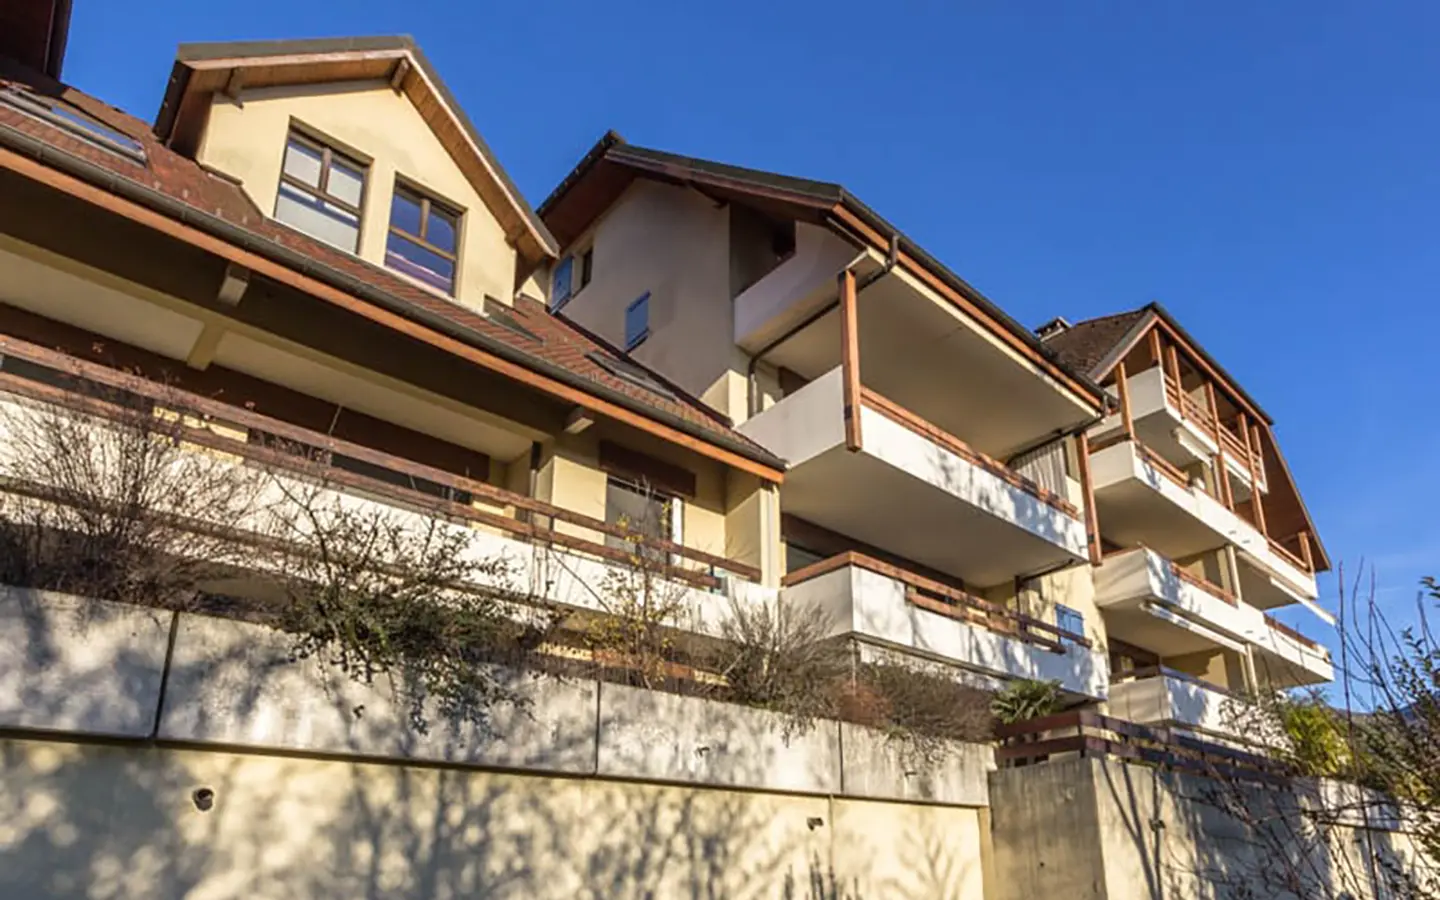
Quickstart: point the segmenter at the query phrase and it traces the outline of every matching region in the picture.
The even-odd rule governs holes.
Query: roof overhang
[[[582,235],[620,196],[636,178],[642,177],[692,188],[718,202],[740,202],[773,214],[825,225],[850,242],[888,257],[893,243],[897,264],[977,321],[1031,363],[1099,412],[1109,402],[1107,393],[1087,375],[1067,368],[1035,335],[838,184],[809,180],[686,157],[631,145],[612,130],[597,143],[539,206],[540,214],[564,248]]]
[[[56,80],[60,79],[67,42],[72,3],[68,0],[8,0],[0,5],[0,57],[9,57]]]
[[[156,118],[155,131],[160,140],[180,153],[195,156],[214,94],[238,96],[241,91],[256,88],[361,81],[385,81],[412,102],[504,228],[507,236],[531,267],[557,255],[559,245],[507,175],[464,112],[414,42],[407,35],[332,39],[186,44],[178,49],[167,90]]]

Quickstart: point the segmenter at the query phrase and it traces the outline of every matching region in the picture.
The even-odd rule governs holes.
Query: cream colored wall
[[[243,188],[266,216],[274,212],[286,137],[292,121],[370,162],[365,189],[359,256],[383,266],[391,200],[397,175],[463,210],[456,300],[478,310],[487,294],[507,304],[513,299],[517,255],[505,236],[502,227],[408,99],[381,82],[353,82],[334,85],[243,90],[237,103],[217,93],[197,156],[202,163],[241,180]]]
[[[1086,636],[1093,642],[1095,651],[1103,653],[1108,645],[1108,636],[1103,618],[1095,599],[1096,595],[1092,567],[1087,564],[1080,564],[1039,578],[1039,594],[1043,598],[1041,611],[1032,613],[1046,622],[1055,623],[1055,604],[1062,604],[1078,611],[1084,617]]]
[[[139,898],[209,900],[236,898],[511,898],[832,897],[900,897],[928,900],[981,896],[978,811],[970,809],[642,784],[584,778],[560,779],[472,770],[148,747],[9,740],[0,743],[0,895],[9,898]],[[201,812],[191,798],[199,788],[214,791],[213,808]],[[811,893],[819,884],[842,886],[844,893]]]
[[[566,249],[566,255],[591,245],[594,250],[593,282],[571,297],[564,314],[616,345],[624,346],[624,313],[627,305],[646,292],[650,292],[651,335],[632,355],[724,414],[744,419],[737,397],[743,398],[744,360],[734,344],[729,285],[729,213],[697,192],[638,179],[591,230]],[[740,372],[740,387],[735,386],[730,372]]]

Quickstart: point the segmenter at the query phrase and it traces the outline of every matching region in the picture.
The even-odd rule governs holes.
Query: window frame
[[[594,257],[594,246],[589,246],[579,254],[580,261],[579,286],[573,293],[578,293],[591,283],[593,279]]]
[[[639,346],[651,335],[649,304],[652,292],[646,291],[627,305],[624,314],[625,349],[628,353]],[[643,305],[644,309],[644,326],[637,334],[631,335],[630,330],[630,320],[632,312]]]
[[[610,500],[612,487],[637,495],[647,502],[656,502],[659,506],[659,514],[655,523],[663,532],[658,535],[646,535],[642,529],[630,531],[640,538],[641,552],[657,561],[675,562],[673,555],[642,546],[646,540],[659,540],[683,546],[684,534],[684,498],[677,494],[657,487],[644,478],[638,479],[608,471],[606,475],[606,498],[605,521],[610,523]],[[618,549],[629,547],[630,540],[607,534],[606,545]]]
[[[456,297],[460,276],[460,254],[464,213],[459,207],[417,186],[408,180],[397,177],[392,192],[392,202],[386,228],[386,251],[388,255],[390,235],[395,235],[451,262],[453,269],[447,296]],[[428,232],[428,220],[433,206],[452,216],[454,221],[455,249],[453,253],[431,243],[423,232]],[[419,201],[421,235],[413,235],[394,224],[393,196],[402,196]],[[441,289],[422,281],[427,287],[437,290]],[[387,264],[386,268],[392,271],[398,271]]]
[[[282,153],[279,185],[286,185],[323,203],[331,204],[356,218],[356,235],[355,248],[352,253],[358,254],[364,231],[364,210],[370,190],[370,164],[347,152],[334,147],[328,142],[291,123]],[[321,155],[321,165],[319,186],[312,186],[285,171],[285,157],[292,141],[305,146],[313,152],[318,150]],[[337,156],[350,166],[361,172],[361,191],[358,206],[327,192],[329,180],[334,161]],[[302,229],[281,219],[278,214],[280,192],[277,186],[275,220],[308,234]],[[310,235],[317,240],[325,239]]]

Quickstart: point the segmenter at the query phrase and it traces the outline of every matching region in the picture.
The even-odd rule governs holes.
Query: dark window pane
[[[413,198],[407,194],[398,190],[393,194],[390,225],[418,238],[421,234],[421,206],[418,200]]]
[[[630,534],[642,538],[669,540],[671,535],[670,504],[668,498],[655,492],[612,477],[607,483],[606,498],[606,523],[622,528]],[[606,542],[608,546],[625,549],[631,547],[631,542],[619,537],[607,536]]]
[[[431,245],[454,254],[456,249],[457,216],[436,206],[432,202],[426,239]]]
[[[582,288],[590,283],[592,279],[593,273],[594,250],[591,248],[585,251],[581,259],[581,264],[580,285]]]
[[[386,255],[386,265],[396,270],[448,294],[453,292],[454,262],[392,232],[388,237]]]

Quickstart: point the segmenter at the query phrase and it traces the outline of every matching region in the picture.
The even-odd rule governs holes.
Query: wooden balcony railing
[[[868,388],[861,387],[862,403],[915,433],[942,446],[956,455],[1073,518],[1080,518],[1080,511],[1066,499],[1044,488],[997,460],[971,447],[965,442],[896,403]]]
[[[997,763],[1006,768],[1042,763],[1062,754],[1076,754],[1082,757],[1112,757],[1201,775],[1271,783],[1283,782],[1293,774],[1284,763],[1266,756],[1195,738],[1168,728],[1142,725],[1103,715],[1088,708],[1014,724],[997,726],[996,735],[1000,745],[996,751]]]
[[[1213,583],[1202,577],[1192,574],[1173,561],[1167,560],[1170,569],[1176,578],[1193,586],[1219,599],[1232,606],[1238,606],[1238,599],[1233,593],[1221,586]]]
[[[1293,627],[1277,620],[1267,613],[1263,615],[1267,626],[1276,631],[1329,658],[1329,651],[1320,644]]]
[[[213,419],[236,428],[214,429],[198,425],[175,426],[186,442],[220,451],[278,470],[316,477],[339,488],[385,498],[402,506],[491,528],[518,538],[565,547],[585,554],[620,563],[633,562],[630,550],[554,530],[553,523],[560,522],[634,542],[634,534],[622,527],[482,482],[305,428],[240,407],[190,393],[7,336],[0,336],[0,353],[5,358],[17,358],[71,377],[73,387],[60,387],[0,369],[0,391],[112,420],[134,415],[142,403],[197,419]],[[749,581],[760,580],[759,569],[665,540],[645,538],[636,541],[642,548],[690,562],[697,569],[671,563],[662,564],[665,576],[710,590],[721,584],[711,570],[726,571]],[[452,492],[452,499],[330,465],[333,456],[341,456]],[[306,447],[306,454],[296,454],[282,449],[287,442]],[[471,497],[472,503],[457,502],[456,496]],[[232,429],[246,434],[243,439],[232,436]]]
[[[1120,673],[1113,673],[1110,682],[1112,686],[1155,678],[1171,679],[1195,685],[1203,689],[1240,701],[1247,700],[1244,696],[1229,689],[1212,683],[1194,675],[1161,665],[1143,667]]]
[[[838,554],[787,574],[781,582],[786,586],[796,585],[836,570],[848,567],[862,568],[893,579],[905,584],[907,601],[916,606],[941,615],[978,625],[992,631],[1042,646],[1057,653],[1063,653],[1069,643],[1090,649],[1093,643],[1085,636],[1068,631],[1028,615],[1017,612],[959,589],[867,555],[853,551]]]

